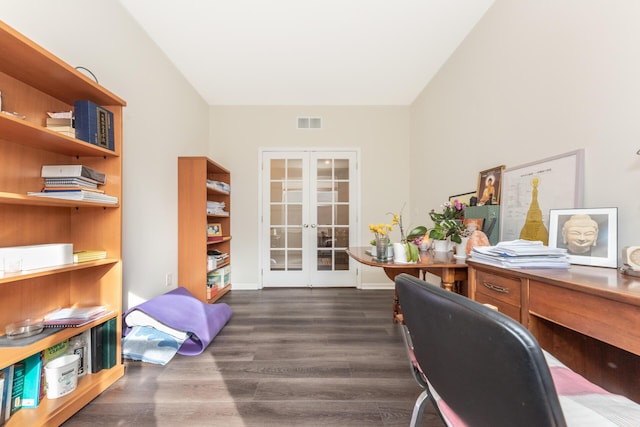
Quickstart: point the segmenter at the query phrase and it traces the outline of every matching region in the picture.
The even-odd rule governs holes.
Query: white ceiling
[[[495,0],[290,0],[120,0],[123,5],[207,102],[211,105],[408,105],[412,102]]]

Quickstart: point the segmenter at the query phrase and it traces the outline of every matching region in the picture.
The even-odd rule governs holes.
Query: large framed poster
[[[584,149],[574,151],[504,170],[502,179],[500,211],[500,241],[507,241],[519,239],[526,220],[528,211],[532,206],[532,202],[537,202],[535,209],[539,208],[542,214],[542,221],[548,232],[549,228],[549,209],[559,209],[582,208],[583,198],[584,172]],[[534,193],[534,185],[537,191],[536,200],[532,200]]]

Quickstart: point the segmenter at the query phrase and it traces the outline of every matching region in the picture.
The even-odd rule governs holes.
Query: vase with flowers
[[[374,238],[376,250],[375,254],[377,261],[381,262],[385,262],[389,260],[389,249],[390,241],[388,233],[393,230],[393,224],[387,224],[381,223],[379,224],[369,224],[369,230],[374,234]]]
[[[392,224],[397,225],[400,231],[400,243],[394,243],[394,261],[401,263],[415,263],[420,259],[418,246],[424,237],[427,231],[427,228],[423,226],[417,226],[413,228],[405,235],[403,223],[402,210],[397,214],[392,213]]]
[[[429,237],[434,240],[434,244],[438,241],[450,241],[456,243],[461,243],[463,235],[466,233],[466,227],[462,220],[466,204],[460,202],[456,199],[453,203],[449,202],[445,202],[441,207],[441,212],[436,212],[433,208],[429,213],[430,219],[434,222],[434,227],[429,230]]]

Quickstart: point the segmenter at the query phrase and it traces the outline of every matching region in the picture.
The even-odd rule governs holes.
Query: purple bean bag
[[[146,326],[155,326],[162,330],[163,327],[188,333],[188,337],[177,351],[181,355],[197,355],[202,353],[228,321],[233,313],[230,306],[225,303],[206,304],[196,298],[186,289],[181,286],[165,294],[155,297],[126,311],[123,315],[123,336],[127,335],[134,324],[127,324],[127,316],[135,311],[142,312],[150,321]],[[136,317],[140,317],[140,313],[135,313]]]

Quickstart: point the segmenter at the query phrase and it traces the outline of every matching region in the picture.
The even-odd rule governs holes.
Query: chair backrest
[[[530,332],[511,318],[460,295],[448,291],[407,274],[401,274],[396,277],[396,286],[404,319],[412,338],[416,358],[430,385],[457,417],[469,426],[488,426],[492,427],[509,426],[565,426],[566,424],[549,369],[540,346]]]

